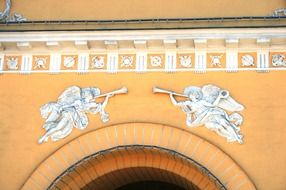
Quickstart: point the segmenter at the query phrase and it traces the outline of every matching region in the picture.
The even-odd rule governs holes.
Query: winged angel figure
[[[242,111],[244,108],[244,106],[238,103],[232,98],[227,90],[223,90],[215,85],[208,84],[203,86],[202,88],[194,86],[190,86],[184,89],[184,93],[181,94],[155,87],[153,88],[154,93],[169,93],[171,101],[175,106],[179,106],[182,110],[187,115],[186,122],[187,126],[191,127],[195,127],[203,125],[207,128],[226,138],[228,142],[238,141],[241,145],[243,142],[242,136],[240,133],[240,127],[243,121],[242,116],[235,111]],[[183,101],[176,100],[175,96],[179,96],[187,98],[187,100]],[[234,112],[229,115],[225,110],[229,112]]]
[[[73,127],[82,130],[86,128],[88,124],[88,120],[87,113],[95,114],[99,113],[101,118],[102,122],[106,122],[109,120],[109,116],[104,110],[107,104],[110,97],[116,94],[127,93],[127,88],[124,87],[118,90],[104,94],[100,94],[100,89],[92,87],[88,88],[82,88],[75,86],[71,86],[64,91],[58,98],[57,102],[50,102],[42,106],[40,109],[41,114],[44,119],[46,119],[43,127],[47,132],[38,140],[39,144],[42,144],[43,142],[47,142],[50,137],[53,142],[59,140],[69,135],[72,131]],[[99,103],[94,100],[100,97],[105,97],[104,101]]]

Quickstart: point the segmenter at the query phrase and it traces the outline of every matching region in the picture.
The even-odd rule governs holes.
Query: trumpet
[[[188,98],[189,97],[183,94],[177,93],[173,91],[168,90],[157,87],[153,87],[153,93],[160,93],[167,94],[171,94],[182,97]]]
[[[106,97],[104,96],[119,94],[124,94],[128,93],[128,89],[125,87],[123,87],[117,90],[114,90],[114,91],[99,95],[94,97],[95,98]]]

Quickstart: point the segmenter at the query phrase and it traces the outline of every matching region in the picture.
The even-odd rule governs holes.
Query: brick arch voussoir
[[[47,189],[54,180],[63,173],[66,169],[92,154],[116,147],[135,145],[160,147],[167,150],[171,150],[175,153],[185,156],[204,168],[219,180],[227,189],[240,190],[252,190],[256,189],[252,182],[246,174],[236,163],[236,162],[220,149],[209,142],[187,131],[180,128],[159,124],[144,123],[128,123],[109,126],[95,130],[78,137],[60,148],[40,164],[26,181],[21,190],[36,189]],[[86,184],[70,184],[76,187],[80,185],[84,186]],[[81,183],[85,183],[83,180]]]

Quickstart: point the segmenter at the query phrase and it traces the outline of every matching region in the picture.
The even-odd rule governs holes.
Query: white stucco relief
[[[100,89],[95,87],[82,88],[75,86],[71,86],[64,91],[59,97],[57,101],[48,103],[43,105],[40,109],[41,114],[45,121],[43,127],[46,131],[44,135],[39,139],[38,143],[41,144],[48,141],[50,139],[53,141],[57,141],[68,136],[72,132],[73,128],[84,130],[88,125],[88,120],[87,113],[95,114],[99,114],[102,122],[109,122],[109,114],[105,112],[105,108],[108,104],[109,98],[117,94],[123,94],[127,93],[127,88],[124,87],[118,90],[103,94],[101,94]],[[102,102],[98,102],[97,98],[99,98],[104,96],[104,100]]]
[[[232,142],[236,141],[241,144],[243,143],[243,137],[240,133],[240,127],[243,121],[243,117],[237,112],[242,111],[244,107],[233,99],[230,95],[229,91],[220,88],[215,85],[209,84],[201,87],[191,86],[185,88],[183,94],[178,93],[168,90],[163,89],[156,87],[152,88],[154,93],[164,93],[169,94],[171,102],[176,106],[180,107],[186,115],[186,125],[189,127],[196,127],[204,125],[206,128],[216,132],[219,135],[225,138],[228,142]],[[176,100],[175,96],[181,96],[187,99],[183,101]]]

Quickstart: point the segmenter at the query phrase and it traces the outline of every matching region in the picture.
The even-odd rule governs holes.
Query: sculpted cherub
[[[203,125],[207,128],[226,138],[228,142],[238,141],[241,145],[243,143],[242,136],[240,133],[240,126],[243,120],[242,116],[234,111],[242,111],[244,107],[231,98],[228,91],[220,89],[220,88],[214,85],[204,85],[202,88],[193,86],[186,87],[184,91],[184,94],[180,94],[170,91],[154,87],[154,93],[169,93],[171,101],[174,105],[179,107],[187,114],[186,121],[187,126],[191,127],[195,127]],[[186,98],[186,101],[177,101],[174,96],[181,96]],[[231,112],[235,112],[229,115],[225,110]]]
[[[88,88],[80,88],[76,86],[72,86],[65,90],[59,97],[57,102],[51,102],[44,105],[39,109],[43,118],[46,119],[43,127],[47,132],[38,140],[39,144],[42,144],[43,142],[47,142],[50,137],[53,142],[59,140],[69,135],[72,131],[73,127],[82,130],[86,128],[88,124],[88,120],[87,113],[95,114],[99,113],[103,123],[109,121],[109,116],[104,110],[107,104],[110,97],[116,94],[127,93],[127,88],[123,88],[104,94],[100,94],[100,89],[92,87]],[[104,97],[106,98],[101,102],[97,102],[97,98]]]

